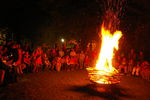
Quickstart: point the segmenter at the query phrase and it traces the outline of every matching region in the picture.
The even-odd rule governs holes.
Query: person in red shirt
[[[35,52],[34,50],[32,57],[33,55],[33,62],[34,60],[33,65],[33,72],[37,72],[41,69],[43,64],[42,61],[42,55],[43,53],[41,47],[37,47],[39,48],[35,49]]]
[[[56,71],[59,71],[57,72],[61,71],[61,57],[57,56],[59,57],[56,57],[56,63],[55,67]]]
[[[70,70],[72,70],[73,71],[77,65],[77,55],[74,49],[72,49],[72,51],[70,53],[70,66],[69,64]]]
[[[23,51],[20,46],[21,45],[17,44],[13,46],[13,48],[17,48],[18,54],[18,60],[16,62],[15,61],[13,65],[15,66],[15,71],[16,69],[17,74],[23,74],[23,68],[24,70],[23,61]]]

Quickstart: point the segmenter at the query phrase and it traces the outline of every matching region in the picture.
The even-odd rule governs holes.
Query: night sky
[[[97,39],[98,35],[97,33],[97,29],[100,25],[102,21],[103,9],[103,5],[102,0],[3,0],[0,4],[0,10],[1,14],[0,19],[0,26],[3,27],[8,27],[9,31],[13,34],[15,38],[24,39],[28,39],[36,43],[41,43],[45,42],[48,43],[52,43],[58,40],[62,37],[69,40],[70,39],[76,39],[80,40],[81,39],[85,41],[88,41],[92,39]],[[136,48],[138,44],[137,41],[141,43],[146,43],[144,42],[149,43],[149,34],[150,24],[149,20],[150,16],[149,10],[150,12],[149,0],[127,0],[126,6],[124,9],[123,15],[121,21],[120,28],[123,32],[125,39],[128,42],[124,43],[124,44],[131,42],[131,45],[134,45]],[[135,42],[134,42],[131,40],[135,40]],[[147,46],[147,44],[144,45]],[[145,39],[140,39],[143,38]]]

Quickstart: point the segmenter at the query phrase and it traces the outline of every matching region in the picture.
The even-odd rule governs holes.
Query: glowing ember
[[[118,42],[122,35],[122,32],[120,31],[115,31],[112,35],[109,30],[105,29],[103,25],[102,26],[101,30],[102,38],[102,43],[100,52],[99,57],[96,64],[96,67],[87,68],[87,69],[89,72],[89,76],[91,81],[98,83],[105,84],[114,84],[119,82],[118,72],[112,65],[112,60],[114,53],[113,54],[114,49],[118,50]]]

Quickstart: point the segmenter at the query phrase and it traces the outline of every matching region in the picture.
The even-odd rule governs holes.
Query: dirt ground
[[[122,76],[121,83],[120,83],[116,85],[97,85],[90,82],[88,78],[88,74],[87,74],[86,70],[71,71],[72,72],[63,71],[59,72],[46,70],[46,71],[35,73],[25,74],[22,76],[20,76],[18,82],[16,83],[11,84],[5,87],[0,87],[0,100],[150,100],[150,83],[145,80],[141,79],[140,77],[126,76]]]

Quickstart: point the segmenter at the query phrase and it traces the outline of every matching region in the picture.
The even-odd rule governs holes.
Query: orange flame
[[[110,30],[105,29],[103,25],[102,26],[101,30],[102,38],[102,42],[101,49],[99,55],[99,57],[97,61],[96,66],[95,68],[88,68],[88,71],[90,71],[89,75],[91,80],[97,83],[105,84],[109,84],[116,83],[117,80],[110,78],[114,75],[118,73],[118,72],[112,65],[112,59],[114,55],[114,49],[118,50],[118,45],[120,37],[121,39],[122,33],[121,31],[115,31],[112,35],[110,31]]]

